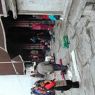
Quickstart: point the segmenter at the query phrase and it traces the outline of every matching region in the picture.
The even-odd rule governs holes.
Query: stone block
[[[95,86],[95,55],[92,59],[91,58],[89,63],[90,65],[90,69],[92,77],[92,79]]]
[[[71,89],[72,95],[85,95],[82,91],[80,94],[80,88],[73,88]]]
[[[83,32],[83,28],[86,27],[86,26],[88,22],[88,18],[86,17],[82,17],[78,23],[77,24],[75,28],[76,32],[78,35]]]
[[[89,8],[90,9],[86,9],[86,7],[83,13],[84,16],[86,17],[91,21],[95,21],[95,11]]]
[[[81,33],[78,37],[79,41],[78,39],[78,44],[76,52],[77,52],[80,59],[82,65],[85,65],[87,61],[91,58],[92,53],[91,48],[90,39],[88,35],[86,33],[86,29],[84,29],[82,35]]]
[[[93,56],[95,53],[95,22],[90,22],[87,28],[88,33],[90,37],[92,49]]]
[[[76,23],[77,22],[78,22],[81,16],[85,6],[87,0],[73,0],[73,1],[70,12],[69,17],[69,21],[72,23],[73,27]]]
[[[83,82],[83,88],[86,94],[87,95],[95,95],[94,90],[92,78],[90,71],[90,65],[89,64],[85,65],[85,66],[83,70],[83,76],[82,74],[83,78],[82,76]]]

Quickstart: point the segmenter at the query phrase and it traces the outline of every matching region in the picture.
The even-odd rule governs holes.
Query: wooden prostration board
[[[10,58],[8,54],[4,49],[0,47],[0,75],[7,75],[16,74],[14,69]],[[8,62],[8,63],[7,64],[7,62]]]

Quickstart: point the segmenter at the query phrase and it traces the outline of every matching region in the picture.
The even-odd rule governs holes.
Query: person
[[[36,82],[35,81],[35,85],[38,87],[40,87],[44,88],[44,89],[49,91],[50,90],[64,91],[66,91],[72,88],[79,88],[79,82],[77,81],[73,82],[72,80],[66,80],[66,84],[64,81],[65,80],[59,81],[60,80],[56,81],[55,79],[53,80],[40,80]]]
[[[70,80],[66,80],[66,85],[64,86],[57,86],[52,89],[54,89],[58,91],[58,90],[61,91],[59,90],[63,91],[66,91],[72,88],[79,88],[79,82],[77,81],[74,82]]]
[[[37,65],[35,70],[40,74],[45,76],[45,75],[53,73],[55,71],[61,71],[65,73],[67,72],[68,68],[67,64],[66,66],[58,64],[57,64],[52,63],[51,65],[50,61],[44,61],[46,62],[42,62]]]

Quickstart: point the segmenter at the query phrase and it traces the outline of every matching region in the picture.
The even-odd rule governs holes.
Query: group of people
[[[65,91],[70,89],[73,88],[79,88],[79,82],[77,81],[73,82],[72,80],[57,80],[55,79],[51,80],[47,80],[45,79],[46,80],[41,80],[37,81],[34,83],[34,87],[31,88],[31,93],[35,95],[55,95],[55,90],[61,91]],[[56,64],[50,61],[44,61],[46,62],[42,62],[40,63],[35,65],[34,67],[34,71],[32,75],[30,76],[36,77],[40,77],[44,79],[44,77],[49,74],[53,73],[55,71],[62,71],[62,73],[66,74],[68,70],[68,65],[64,65]]]
[[[66,84],[64,84],[64,81],[48,80],[40,80],[35,82],[35,87],[31,88],[32,92],[31,93],[35,95],[55,95],[55,90],[58,91],[66,91],[70,89],[71,88],[79,88],[79,82],[75,81],[77,82],[73,82],[70,80],[66,80]]]

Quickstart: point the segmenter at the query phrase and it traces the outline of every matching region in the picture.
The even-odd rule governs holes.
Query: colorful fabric
[[[32,29],[37,30],[52,30],[54,26],[53,24],[50,25],[38,23],[32,23]]]
[[[54,17],[56,16],[50,15],[49,15],[49,19],[53,21],[54,21],[58,20]]]
[[[35,89],[33,87],[31,95],[33,92],[33,94],[40,95],[55,95],[55,92],[53,91],[44,91],[44,93],[42,93],[42,89],[41,88]]]
[[[52,81],[50,82],[46,84],[45,84],[44,88],[48,90],[52,89],[56,84],[56,82],[54,81]]]

